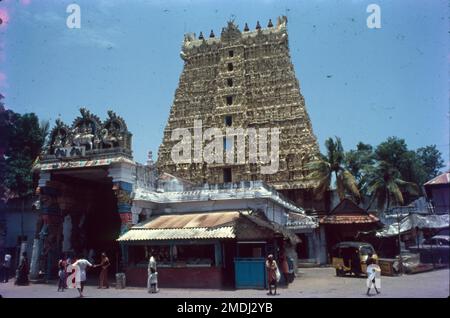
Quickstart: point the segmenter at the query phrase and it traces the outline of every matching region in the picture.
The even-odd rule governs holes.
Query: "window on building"
[[[237,247],[237,257],[253,258],[257,257],[258,258],[265,257],[266,253],[266,243],[264,242],[238,242]]]
[[[224,168],[223,171],[223,181],[224,183],[231,182],[232,182],[232,173],[231,168]]]
[[[227,115],[226,117],[225,115],[225,125],[228,126],[232,126],[232,117],[231,115]]]
[[[232,63],[228,63],[228,71],[233,71],[233,64]]]
[[[227,105],[232,105],[233,103],[233,97],[232,96],[228,96],[227,95],[226,100]]]
[[[174,252],[176,251],[173,256],[175,266],[181,266],[185,264],[193,266],[198,265],[214,265],[215,255],[215,248],[213,244],[197,244],[193,245],[176,245]]]
[[[229,50],[228,55],[229,53],[229,57],[233,57],[234,55],[234,51],[233,50]]]
[[[227,80],[227,85],[230,87],[234,86],[233,85],[233,79],[229,78]]]
[[[234,137],[223,137],[223,149],[228,152],[232,150],[234,143]]]

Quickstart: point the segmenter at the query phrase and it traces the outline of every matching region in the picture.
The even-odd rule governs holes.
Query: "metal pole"
[[[403,266],[401,252],[401,234],[400,229],[401,231],[400,222],[400,218],[398,210],[397,211],[397,216],[398,234],[398,239],[399,257],[399,274],[403,274]]]

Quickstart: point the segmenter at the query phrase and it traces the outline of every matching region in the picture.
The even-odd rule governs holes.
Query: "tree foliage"
[[[442,158],[442,154],[436,147],[436,145],[429,145],[429,146],[418,148],[416,151],[416,155],[423,167],[426,179],[425,182],[435,177],[440,174],[440,169],[444,167],[444,161]]]
[[[330,138],[325,141],[326,155],[322,155],[322,160],[310,163],[308,167],[311,171],[309,176],[318,180],[318,186],[314,189],[316,193],[322,193],[330,188],[334,176],[336,180],[336,189],[341,199],[347,194],[352,195],[357,202],[366,196],[371,198],[372,203],[376,201],[380,209],[386,209],[395,204],[400,205],[407,204],[421,194],[421,185],[439,174],[444,164],[441,153],[437,150],[436,145],[432,145],[420,148],[415,151],[409,149],[404,139],[396,137],[390,137],[375,148],[371,145],[359,142],[354,150],[344,152],[340,138],[334,140]]]
[[[16,196],[21,197],[29,195],[33,190],[32,165],[34,161],[40,153],[45,140],[44,129],[39,125],[39,121],[37,117],[34,113],[30,113],[21,115],[10,110],[6,110],[2,103],[0,106],[0,132],[1,136],[0,141],[0,165],[1,185],[2,197],[7,190]]]
[[[385,161],[380,161],[375,164],[377,165],[371,167],[367,170],[366,181],[367,181],[364,185],[367,189],[366,193],[372,196],[372,203],[375,199],[378,204],[378,208],[381,210],[389,209],[393,205],[403,205],[405,202],[403,193],[408,193],[413,196],[419,196],[419,188],[415,183],[402,180],[400,172],[391,164]]]

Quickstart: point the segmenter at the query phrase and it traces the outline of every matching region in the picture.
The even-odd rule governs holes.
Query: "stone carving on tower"
[[[180,55],[184,65],[159,150],[157,165],[159,173],[165,172],[198,184],[206,182],[212,184],[226,182],[224,170],[231,170],[231,182],[262,180],[280,190],[311,189],[318,181],[309,179],[305,164],[319,156],[319,149],[294,70],[289,51],[287,28],[287,17],[278,17],[275,27],[270,20],[267,28],[262,28],[258,22],[256,30],[249,30],[247,23],[243,31],[231,20],[221,32],[220,37],[214,37],[197,39],[194,33],[185,34]],[[279,128],[281,131],[279,143],[279,168],[275,174],[261,174],[261,163],[250,163],[246,153],[246,162],[242,164],[208,164],[204,162],[176,163],[172,160],[171,153],[173,146],[179,141],[170,139],[175,128],[188,128],[192,133],[195,120],[201,120],[203,130],[213,127],[223,130],[228,127],[235,128]],[[250,146],[246,140],[246,150]]]
[[[131,145],[132,135],[128,130],[125,122],[122,118],[112,111],[108,111],[108,118],[103,122],[95,115],[85,108],[80,108],[80,115],[73,122],[71,127],[65,124],[59,119],[57,119],[55,125],[50,134],[50,142],[48,147],[43,155],[43,159],[47,161],[69,158],[80,157],[97,157],[101,158],[114,153],[121,153],[126,156],[131,157]]]

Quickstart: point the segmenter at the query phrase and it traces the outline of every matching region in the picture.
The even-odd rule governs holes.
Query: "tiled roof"
[[[371,214],[363,215],[347,214],[349,215],[342,214],[338,214],[340,215],[330,215],[323,217],[320,221],[321,224],[350,224],[359,223],[357,224],[366,223],[374,223],[379,222],[379,219]]]
[[[431,185],[444,184],[450,184],[450,172],[448,172],[443,174],[442,174],[425,183],[424,185],[427,186]]]

